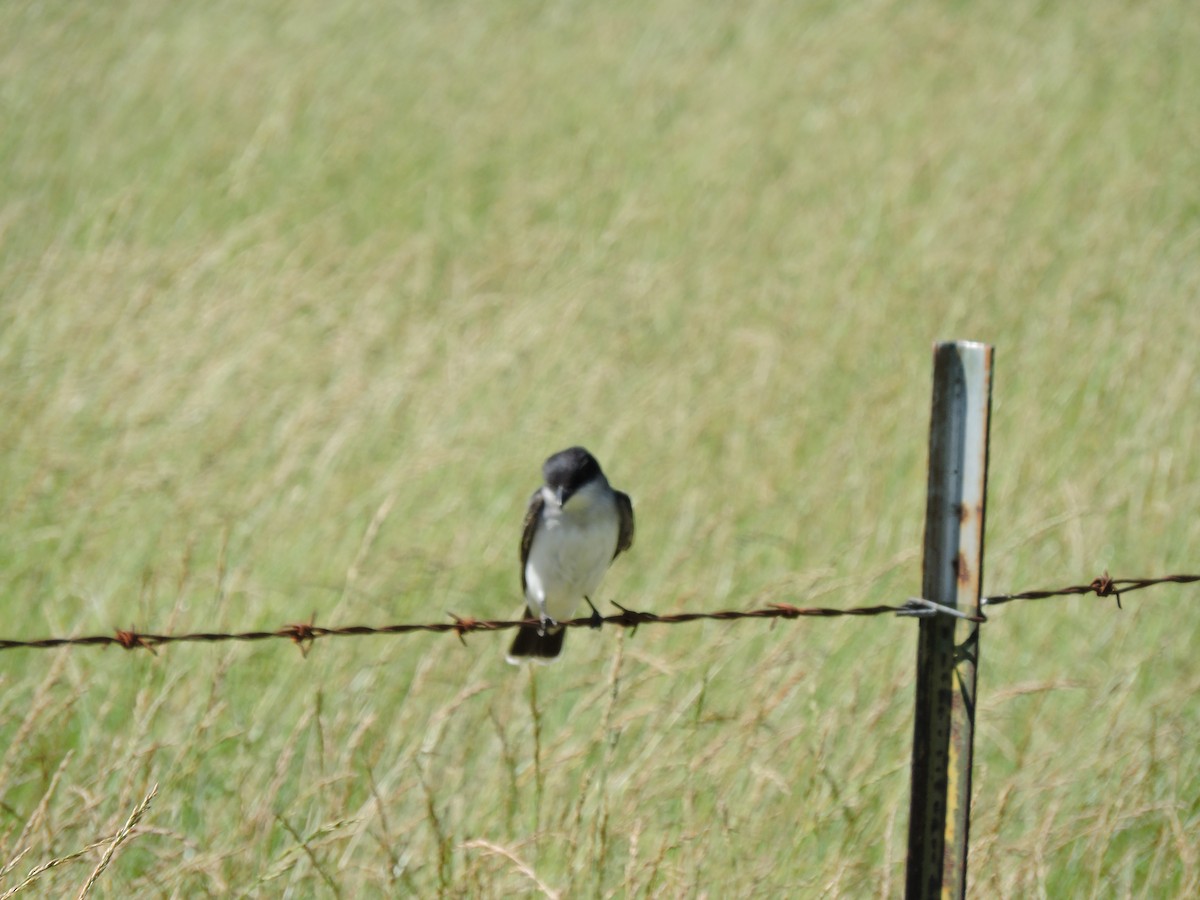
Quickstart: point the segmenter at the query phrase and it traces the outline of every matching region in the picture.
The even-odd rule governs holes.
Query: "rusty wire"
[[[154,652],[156,647],[167,644],[190,642],[260,641],[274,639],[289,639],[305,653],[317,638],[399,634],[417,632],[454,633],[463,641],[466,634],[481,631],[499,631],[539,624],[536,619],[486,620],[451,615],[452,622],[333,627],[319,626],[314,622],[291,624],[272,631],[214,632],[163,634],[116,629],[113,634],[21,640],[0,639],[0,651],[12,649],[45,649],[68,646],[119,646],[127,650],[144,649]],[[882,605],[845,608],[799,607],[786,603],[773,603],[764,608],[745,611],[689,612],[662,615],[629,609],[614,603],[621,612],[610,616],[578,618],[557,623],[567,628],[598,627],[600,623],[635,629],[644,624],[679,624],[701,620],[729,621],[747,619],[794,619],[804,617],[878,616],[892,614],[904,616],[924,616],[940,614],[935,605],[916,598],[901,605]],[[1034,600],[1060,596],[1095,594],[1100,597],[1115,596],[1119,607],[1121,594],[1165,583],[1187,584],[1200,581],[1200,575],[1170,575],[1157,578],[1113,579],[1106,573],[1090,583],[1051,590],[1036,590],[983,597],[980,606],[993,606],[1018,600]],[[987,621],[985,616],[958,615],[975,623]]]
[[[1200,581],[1200,575],[1171,575],[1154,578],[1112,579],[1106,570],[1102,575],[1088,584],[1049,590],[1034,590],[986,597],[981,599],[981,606],[994,606],[1017,600],[1035,600],[1053,597],[1094,593],[1100,597],[1115,596],[1119,609],[1121,605],[1121,594],[1130,592],[1165,583],[1185,584]]]
[[[0,639],[0,651],[15,648],[46,649],[55,647],[93,645],[105,646],[118,645],[128,650],[141,648],[153,651],[155,647],[166,644],[188,642],[254,641],[274,639],[288,639],[305,649],[317,638],[396,634],[416,632],[455,633],[462,639],[466,634],[481,631],[498,631],[540,624],[536,619],[484,620],[450,614],[452,621],[435,623],[332,627],[319,626],[312,622],[287,625],[274,631],[222,632],[206,632],[175,634],[159,634],[117,629],[114,634],[32,640],[28,641]],[[747,611],[723,611],[707,613],[682,613],[662,615],[631,610],[614,603],[621,612],[596,619],[588,617],[563,621],[556,624],[566,628],[598,627],[597,622],[635,629],[642,624],[677,624],[704,619],[721,621],[752,618],[787,619],[806,617],[870,616],[901,612],[907,607],[885,605],[844,609],[832,608],[801,608],[784,603],[772,604],[766,608]]]

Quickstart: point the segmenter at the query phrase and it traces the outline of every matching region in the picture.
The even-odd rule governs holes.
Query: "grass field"
[[[517,614],[519,524],[543,456],[575,442],[589,446],[638,507],[638,543],[615,564],[598,599],[656,611],[897,602],[919,591],[932,341],[964,337],[997,346],[985,585],[989,593],[1200,568],[1200,16],[1193,3],[656,3],[8,2],[0,5],[0,587],[3,638],[143,630],[272,629],[289,622],[369,624]],[[306,659],[286,643],[0,652],[0,896],[38,866],[115,834],[155,783],[159,794],[88,896],[891,897],[903,891],[916,625],[880,618],[572,632],[564,660],[531,676],[503,663],[507,635],[417,635],[320,641]],[[1004,606],[983,629],[969,881],[980,897],[1195,897],[1200,891],[1200,591],[1164,586],[1114,603],[1086,598]],[[100,861],[102,847],[41,873],[19,896],[74,896]]]

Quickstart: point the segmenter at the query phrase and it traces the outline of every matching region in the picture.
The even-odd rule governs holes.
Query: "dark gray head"
[[[546,485],[557,493],[561,503],[565,503],[577,490],[597,478],[603,476],[599,463],[585,448],[575,446],[554,454],[547,459],[543,466],[543,474]]]

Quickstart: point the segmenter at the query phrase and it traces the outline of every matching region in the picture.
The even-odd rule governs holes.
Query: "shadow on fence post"
[[[965,896],[979,624],[940,614],[920,621],[913,751],[906,891],[907,899]],[[971,342],[936,343],[935,348],[922,597],[978,616],[982,573],[993,347]]]

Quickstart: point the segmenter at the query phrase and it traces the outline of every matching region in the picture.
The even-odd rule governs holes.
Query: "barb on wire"
[[[68,646],[119,646],[127,650],[144,649],[155,654],[155,648],[167,644],[191,642],[259,641],[274,639],[291,640],[305,656],[314,642],[319,638],[401,634],[417,632],[454,633],[464,644],[467,633],[505,630],[539,624],[536,619],[483,620],[450,614],[450,622],[365,626],[326,627],[315,624],[315,615],[306,623],[289,624],[274,631],[206,632],[163,634],[117,629],[112,634],[27,640],[0,639],[0,651],[14,649],[46,649]],[[645,624],[679,624],[701,620],[728,621],[747,619],[794,619],[804,617],[882,616],[889,615],[924,617],[949,615],[975,622],[987,622],[985,615],[972,616],[962,611],[920,598],[910,598],[902,606],[883,605],[843,608],[805,607],[779,602],[760,609],[658,614],[630,609],[613,602],[620,612],[600,618],[602,623],[633,629]],[[1037,590],[984,597],[980,606],[993,606],[1017,600],[1035,600],[1051,597],[1093,593],[1100,597],[1115,596],[1119,606],[1121,594],[1164,583],[1186,584],[1200,581],[1200,575],[1171,575],[1158,578],[1114,579],[1106,573],[1090,583],[1053,590]],[[597,627],[591,616],[557,623],[568,628]]]

